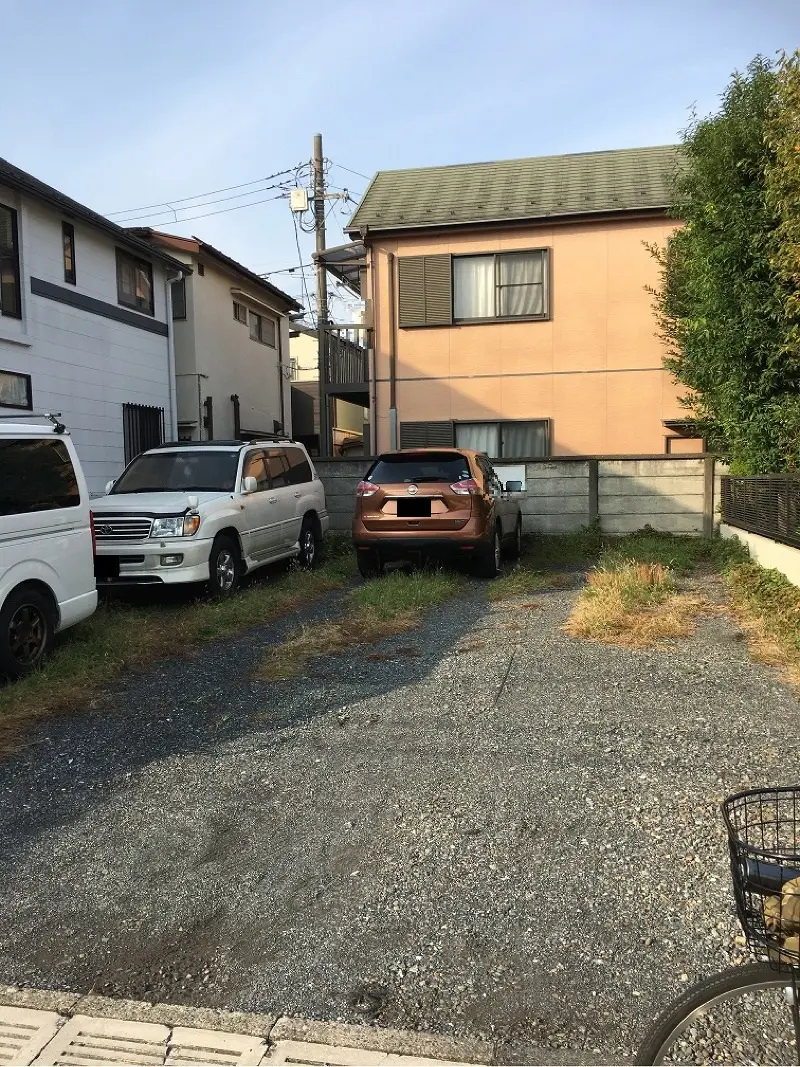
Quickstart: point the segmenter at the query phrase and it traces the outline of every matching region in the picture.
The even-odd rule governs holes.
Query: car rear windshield
[[[403,483],[442,482],[449,484],[472,478],[468,460],[462,455],[451,452],[427,452],[415,455],[411,454],[389,455],[379,458],[368,473],[367,480],[376,484],[398,484]]]
[[[24,439],[0,440],[0,515],[4,516],[77,507],[80,503],[80,494],[75,471],[66,445],[63,441],[48,439]]]
[[[234,491],[239,455],[238,451],[216,451],[202,452],[195,450],[143,454],[133,460],[112,488],[113,494],[171,491],[213,491],[230,492]]]

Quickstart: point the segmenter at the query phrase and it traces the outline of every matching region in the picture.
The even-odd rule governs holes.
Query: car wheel
[[[57,617],[53,604],[48,597],[37,590],[24,588],[10,594],[0,612],[0,673],[10,678],[19,678],[38,668],[53,648]]]
[[[507,555],[510,560],[518,560],[522,553],[522,518],[518,515],[512,540],[508,548]]]
[[[228,537],[219,537],[214,541],[209,559],[209,589],[213,597],[220,597],[232,594],[238,586],[240,577],[240,553],[237,545]]]
[[[303,521],[299,539],[299,549],[298,561],[305,569],[313,569],[316,565],[318,554],[318,547],[319,541],[314,521],[311,517],[306,517]]]
[[[478,576],[487,579],[493,579],[499,574],[501,566],[502,554],[501,532],[499,527],[495,527],[493,540],[488,548],[484,549],[478,560],[477,572]]]
[[[357,565],[359,573],[363,579],[368,580],[376,578],[381,576],[383,572],[383,566],[377,553],[358,551],[357,549],[356,555]]]

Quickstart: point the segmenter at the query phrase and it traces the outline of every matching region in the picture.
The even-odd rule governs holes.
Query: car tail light
[[[93,555],[96,555],[96,535],[94,517],[93,513],[90,509],[89,516]]]
[[[379,491],[380,486],[374,484],[363,479],[358,485],[356,489],[356,493],[357,497],[368,497],[373,495]]]
[[[475,480],[470,478],[453,484],[450,487],[451,491],[458,495],[474,495],[480,493],[480,488],[478,484]]]

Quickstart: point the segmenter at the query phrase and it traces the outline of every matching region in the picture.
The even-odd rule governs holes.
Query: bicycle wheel
[[[693,986],[661,1015],[640,1046],[634,1063],[641,1065],[666,1064],[794,1064],[798,1063],[792,1012],[792,974],[782,974],[765,963],[754,963],[721,972]]]

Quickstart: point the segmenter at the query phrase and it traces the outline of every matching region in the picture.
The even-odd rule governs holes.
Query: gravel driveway
[[[375,648],[316,663],[313,677],[280,683],[254,683],[248,678],[266,643],[281,638],[289,621],[206,647],[195,658],[161,664],[111,694],[104,709],[43,726],[25,751],[0,768],[0,981],[149,999],[380,1023],[497,1039],[504,1062],[533,1062],[533,1045],[601,1053],[605,1062],[630,1054],[644,1025],[687,982],[739,959],[717,801],[740,786],[794,781],[799,702],[767,669],[751,662],[738,630],[725,617],[704,622],[695,637],[666,651],[632,652],[573,640],[561,631],[576,589],[561,589],[490,607],[482,585],[473,584],[462,597],[435,611],[421,630],[378,646],[378,652],[410,646],[421,654],[370,660]],[[303,619],[337,613],[336,593],[302,614]]]

